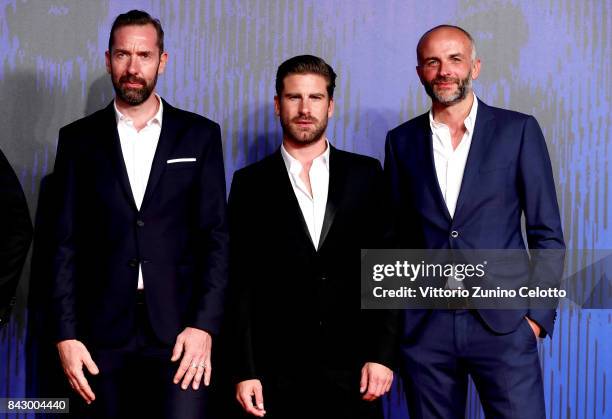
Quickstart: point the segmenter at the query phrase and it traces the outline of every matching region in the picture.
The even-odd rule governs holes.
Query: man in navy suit
[[[444,25],[431,29],[422,36],[417,47],[417,73],[433,103],[430,111],[403,124],[387,133],[385,171],[391,187],[397,229],[398,246],[405,248],[431,249],[525,249],[521,226],[521,216],[525,219],[526,235],[529,249],[559,249],[555,261],[563,258],[564,244],[551,165],[544,138],[536,120],[530,116],[489,106],[477,99],[472,90],[472,81],[478,77],[481,67],[472,37],[460,27]],[[401,341],[402,371],[411,418],[464,418],[468,374],[473,378],[487,418],[545,418],[542,380],[537,349],[537,339],[552,334],[555,316],[554,307],[538,308],[534,300],[533,306],[510,310],[474,309],[406,310]],[[535,279],[553,287],[560,279],[562,265],[532,258],[528,280]],[[452,277],[445,286],[454,287]]]
[[[174,108],[154,92],[158,75],[164,71],[168,56],[163,47],[163,32],[160,22],[144,12],[133,10],[117,17],[111,30],[105,63],[116,93],[115,100],[105,108],[61,129],[55,168],[61,209],[58,222],[53,295],[55,335],[62,365],[71,386],[88,404],[79,415],[98,417],[164,417],[191,418],[202,417],[206,405],[207,391],[201,385],[210,383],[212,335],[219,331],[227,279],[228,240],[223,161],[219,126],[204,117]]]

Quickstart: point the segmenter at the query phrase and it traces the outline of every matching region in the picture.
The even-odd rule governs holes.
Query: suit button
[[[139,220],[136,221],[137,226],[139,227],[143,227],[145,225],[144,221],[143,221],[139,219]]]
[[[454,231],[451,231],[451,236],[452,238],[456,238],[460,235],[459,234],[456,230],[452,230]]]
[[[128,261],[128,265],[133,268],[139,267],[138,266],[138,260],[134,258],[135,259],[131,259]]]
[[[327,276],[325,275],[321,275],[320,279],[321,281],[325,281],[327,280]]]

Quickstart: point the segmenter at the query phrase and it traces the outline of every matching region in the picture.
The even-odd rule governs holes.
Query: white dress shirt
[[[115,102],[114,106],[120,143],[123,157],[128,176],[131,189],[134,200],[138,209],[140,209],[143,199],[151,169],[161,130],[163,111],[163,105],[160,97],[156,95],[159,103],[159,107],[157,112],[146,124],[140,131],[136,130],[132,119],[122,114],[118,109]],[[141,265],[139,268],[138,289],[143,289],[144,285]]]
[[[429,113],[430,125],[432,133],[434,160],[437,178],[444,199],[451,218],[454,217],[457,201],[459,195],[467,159],[471,145],[476,117],[478,104],[475,93],[472,107],[468,115],[464,121],[466,131],[456,149],[453,150],[450,130],[448,126],[442,123],[435,121],[431,109]],[[463,288],[462,281],[457,280],[454,276],[447,277],[446,288],[453,289],[459,289]]]
[[[456,149],[453,150],[450,130],[448,126],[442,123],[435,121],[431,109],[429,113],[430,125],[432,134],[434,161],[436,173],[439,185],[447,207],[451,217],[454,217],[457,201],[459,195],[467,159],[471,145],[478,106],[478,102],[474,93],[474,99],[472,107],[468,115],[464,121],[466,131]]]
[[[309,173],[310,184],[312,192],[312,197],[300,176],[302,169],[302,164],[296,159],[289,154],[283,145],[281,145],[281,153],[288,172],[289,178],[315,248],[318,248],[325,212],[327,200],[329,183],[329,159],[330,149],[328,141],[326,140],[326,151],[314,159],[310,168]]]

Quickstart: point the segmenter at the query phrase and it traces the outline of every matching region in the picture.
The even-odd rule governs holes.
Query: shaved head
[[[435,32],[440,31],[456,31],[462,34],[469,42],[471,46],[471,59],[474,60],[477,56],[476,52],[476,48],[474,40],[470,33],[460,27],[452,25],[444,24],[443,25],[439,25],[427,31],[422,35],[417,44],[416,51],[417,56],[417,60],[420,66],[422,61],[422,57],[421,53],[422,47],[427,39]]]

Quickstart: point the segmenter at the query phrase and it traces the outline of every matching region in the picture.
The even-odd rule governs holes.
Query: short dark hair
[[[460,27],[455,25],[445,24],[441,24],[430,29],[423,34],[420,38],[417,44],[416,51],[417,55],[417,59],[420,65],[420,51],[422,44],[427,36],[436,30],[444,28],[449,29],[454,29],[459,31],[463,33],[467,37],[471,44],[472,48],[472,54],[471,58],[474,59],[476,58],[476,48],[474,39],[470,33],[464,29]]]
[[[108,45],[109,52],[111,52],[114,40],[113,38],[115,31],[122,27],[135,25],[142,26],[150,24],[154,27],[157,33],[157,47],[158,45],[160,56],[164,50],[164,32],[159,19],[154,18],[146,12],[141,10],[131,10],[127,12],[119,15],[115,19],[111,28]]]
[[[331,66],[322,59],[312,55],[299,55],[291,58],[282,63],[278,68],[276,76],[276,90],[277,96],[281,95],[284,85],[284,79],[291,74],[316,74],[324,77],[327,83],[327,92],[330,99],[333,98],[333,94],[335,87],[336,74]]]

